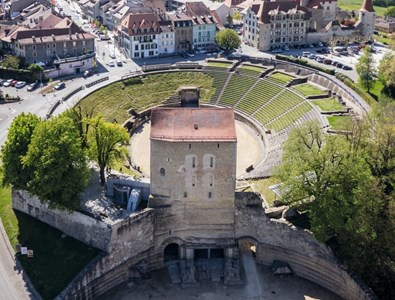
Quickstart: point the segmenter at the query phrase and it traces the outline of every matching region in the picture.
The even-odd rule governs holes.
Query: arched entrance
[[[168,262],[174,260],[178,260],[179,258],[179,245],[175,243],[171,243],[165,247],[164,252],[164,262]]]

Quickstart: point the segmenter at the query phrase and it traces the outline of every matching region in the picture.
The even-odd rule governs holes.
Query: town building
[[[173,29],[171,21],[167,20],[161,20],[160,22],[159,20],[160,29],[159,42],[158,47],[158,51],[159,55],[170,55],[175,53],[175,36],[174,29]]]
[[[57,23],[55,27],[45,28],[37,28],[31,29],[19,26],[2,38],[1,37],[2,48],[11,51],[14,55],[23,57],[26,65],[34,63],[43,63],[48,66],[53,64],[56,60],[65,58],[80,57],[95,52],[95,43],[94,36],[84,31],[69,19],[67,18]],[[85,62],[82,60],[78,67],[72,67],[75,73],[83,72]],[[89,60],[95,60],[92,56]]]
[[[174,29],[175,35],[175,51],[178,53],[184,53],[192,50],[193,40],[193,25],[192,18],[183,13],[179,13],[175,12],[176,13],[167,13],[167,17],[171,22]]]
[[[216,44],[215,40],[217,27],[214,19],[210,11],[206,5],[202,2],[187,2],[185,5],[185,14],[192,18],[193,26],[193,50],[204,50],[211,49],[215,48]]]
[[[120,48],[124,48],[131,59],[155,57],[159,55],[158,44],[159,46],[159,38],[161,31],[161,25],[160,27],[158,16],[153,13],[142,13],[134,14],[130,13],[124,20],[118,30],[117,37],[117,42]]]
[[[384,20],[380,19],[382,20],[376,20],[375,26],[375,30],[380,32],[384,32],[390,34],[394,32],[395,32],[395,19],[391,21],[392,20]]]
[[[370,40],[373,34],[375,14],[371,0],[364,0],[360,10],[358,19],[342,24],[337,19],[337,1],[323,0],[307,0],[295,1],[291,0],[261,1],[252,1],[242,12],[243,20],[243,42],[254,47],[264,51],[277,48],[302,45],[311,43],[324,42],[329,43],[334,40]]]

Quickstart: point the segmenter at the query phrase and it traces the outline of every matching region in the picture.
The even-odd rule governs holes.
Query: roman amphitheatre
[[[337,263],[330,249],[316,241],[312,234],[287,222],[285,210],[271,214],[263,209],[270,208],[272,199],[258,189],[261,181],[271,177],[275,167],[281,163],[282,147],[293,128],[311,120],[316,120],[323,130],[333,133],[341,133],[347,130],[355,117],[365,112],[367,105],[334,80],[314,70],[286,63],[252,59],[248,61],[208,60],[204,65],[186,63],[173,66],[154,66],[136,74],[131,74],[92,93],[77,104],[84,110],[102,114],[108,120],[123,124],[131,133],[130,159],[117,166],[108,178],[106,195],[86,201],[83,208],[87,213],[75,212],[69,215],[53,211],[39,217],[67,234],[103,251],[102,255],[88,265],[61,294],[62,299],[86,298],[91,299],[104,295],[104,299],[133,296],[137,298],[212,299],[272,299],[276,293],[282,299],[312,298],[327,299],[369,299],[368,293]],[[46,208],[24,193],[20,192],[13,195],[13,207],[31,215]],[[191,86],[199,95],[199,108],[190,108],[182,93]],[[140,194],[145,199],[135,212],[128,209],[133,193]],[[121,208],[112,206],[108,196],[115,198],[128,199]],[[204,132],[201,140],[179,135],[178,131],[190,133]],[[284,280],[271,274],[270,268],[286,276]],[[118,171],[132,173],[134,178],[122,175]],[[226,128],[216,128],[214,124],[226,124]],[[121,284],[121,290],[108,291]],[[26,208],[26,201],[35,210]],[[290,273],[299,277],[288,277]]]

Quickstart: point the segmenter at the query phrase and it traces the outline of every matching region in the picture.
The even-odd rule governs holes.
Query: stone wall
[[[257,247],[256,254],[256,262],[266,265],[271,265],[274,260],[280,260],[288,263],[296,275],[313,282],[337,294],[344,299],[352,300],[371,299],[346,271],[340,268],[335,258],[329,249],[323,244],[319,243],[309,231],[296,228],[285,223],[269,219],[263,212],[261,206],[246,206],[254,196],[250,193],[237,193],[236,205],[235,230],[236,238],[240,240],[246,239]]]
[[[79,212],[67,212],[56,209],[49,209],[47,205],[40,202],[38,198],[29,194],[28,192],[20,190],[12,190],[12,208],[36,218],[45,223],[56,228],[70,236],[89,245],[104,251],[108,251],[108,245],[110,244],[112,232],[111,227],[99,220]]]

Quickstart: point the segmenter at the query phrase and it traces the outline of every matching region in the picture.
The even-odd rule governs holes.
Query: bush
[[[336,78],[340,80],[353,90],[359,95],[371,106],[375,106],[377,102],[376,101],[371,95],[362,89],[358,86],[347,76],[343,74],[337,73],[336,76]]]
[[[322,72],[326,73],[330,75],[335,75],[335,71],[333,69],[329,69],[319,66],[310,64],[308,61],[298,58],[282,55],[276,55],[275,58],[279,60],[282,60],[294,63],[311,68],[315,69]]]

